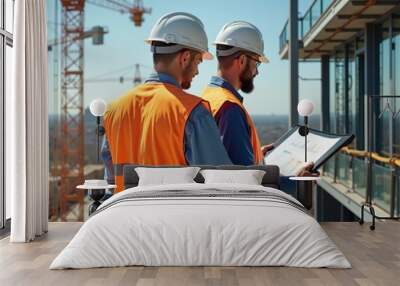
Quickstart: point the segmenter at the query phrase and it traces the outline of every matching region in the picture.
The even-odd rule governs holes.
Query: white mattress
[[[278,200],[267,200],[260,198],[232,197],[181,197],[120,200],[138,192],[176,190],[207,191],[207,189],[215,189],[220,191],[261,190],[295,203],[300,204],[290,196],[278,190],[261,186],[230,184],[181,184],[175,185],[137,187],[126,190],[110,198],[99,207],[99,212],[86,221],[72,240],[50,265],[50,269],[108,267],[135,265],[158,266],[278,266],[350,268],[350,264],[316,221],[298,208]]]

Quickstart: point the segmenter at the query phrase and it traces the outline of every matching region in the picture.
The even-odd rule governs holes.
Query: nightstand
[[[104,200],[107,194],[108,189],[112,193],[114,192],[113,191],[116,187],[116,185],[110,185],[104,180],[85,180],[85,182],[83,185],[79,185],[75,188],[80,189],[84,189],[88,190],[89,197],[93,200],[93,202],[89,207],[89,215],[90,215],[96,211],[96,210],[100,205],[102,200]]]

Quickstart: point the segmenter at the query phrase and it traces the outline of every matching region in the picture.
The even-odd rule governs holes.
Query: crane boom
[[[127,13],[131,15],[131,19],[134,23],[135,26],[140,27],[144,20],[142,15],[146,13],[151,14],[151,8],[147,8],[143,6],[143,0],[135,0],[134,3],[130,3],[124,0],[86,0],[86,2],[90,4],[108,9],[119,12],[123,14]]]
[[[104,8],[112,10],[119,12],[123,14],[126,13],[130,13],[130,9],[131,9],[130,5],[128,2],[119,0],[120,1],[106,0],[86,0],[87,3]]]

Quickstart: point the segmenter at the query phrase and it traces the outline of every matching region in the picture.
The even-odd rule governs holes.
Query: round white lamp
[[[314,105],[313,102],[307,99],[304,99],[300,101],[297,107],[298,113],[302,116],[307,116],[311,115],[314,109]]]
[[[90,111],[94,116],[99,117],[103,116],[106,110],[106,106],[107,106],[106,102],[102,99],[94,99],[90,104]]]
[[[307,99],[302,99],[298,104],[297,108],[299,115],[303,116],[304,118],[304,126],[299,127],[299,133],[300,135],[305,137],[305,162],[307,162],[307,136],[309,132],[308,125],[308,118],[312,113],[314,109],[314,105],[313,102]]]
[[[95,116],[96,117],[97,125],[96,131],[97,137],[97,161],[99,161],[100,141],[100,136],[102,136],[105,134],[105,130],[103,126],[101,126],[100,121],[101,121],[101,117],[105,114],[107,106],[106,102],[102,99],[99,98],[92,101],[89,106],[91,114]]]

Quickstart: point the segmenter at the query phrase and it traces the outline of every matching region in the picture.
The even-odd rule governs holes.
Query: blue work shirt
[[[215,119],[220,130],[223,144],[233,164],[238,165],[254,165],[254,156],[253,147],[251,143],[251,132],[250,127],[247,122],[246,115],[240,106],[230,102],[226,102],[222,106]],[[213,76],[210,81],[209,85],[211,86],[224,88],[228,90],[243,103],[243,98],[232,85],[221,77]]]
[[[247,122],[246,115],[240,106],[231,102],[227,102],[222,106],[215,119],[219,128],[223,143],[233,164],[238,165],[254,165],[254,156],[253,147],[251,143],[251,132],[250,127]],[[228,90],[237,98],[243,103],[243,98],[240,94],[229,82],[222,78],[217,76],[213,76],[210,81],[209,85],[211,86],[224,88]],[[280,180],[281,188],[287,192],[290,193],[294,192],[295,183],[289,180],[289,177],[282,176]]]
[[[186,160],[189,165],[228,165],[232,164],[224,147],[222,144],[218,128],[212,115],[201,103],[192,110],[186,123],[185,129],[184,140],[185,156]],[[114,178],[111,154],[108,141],[106,137],[104,137],[102,148],[102,158],[105,165],[105,178],[111,183]],[[161,73],[153,73],[149,77],[145,82],[159,82],[172,84],[180,88],[179,84],[174,78],[167,74]]]

